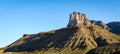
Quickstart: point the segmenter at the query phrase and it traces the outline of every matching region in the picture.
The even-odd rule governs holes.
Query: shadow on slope
[[[87,54],[119,54],[120,52],[120,43],[113,43],[115,44],[110,44],[100,47],[98,47],[89,51]]]

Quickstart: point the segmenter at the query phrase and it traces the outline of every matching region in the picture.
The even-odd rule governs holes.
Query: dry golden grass
[[[75,49],[77,50],[66,49],[65,50],[59,51],[53,50],[41,51],[37,51],[37,50],[33,52],[10,52],[0,53],[3,54],[85,54],[85,51],[84,53],[85,50],[79,50]]]

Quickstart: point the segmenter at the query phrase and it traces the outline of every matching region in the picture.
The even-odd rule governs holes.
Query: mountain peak
[[[94,54],[93,52],[99,52],[95,54],[98,54],[99,54],[100,51],[100,53],[101,54],[105,53],[108,54],[112,54],[112,53],[120,51],[118,48],[120,44],[119,45],[120,41],[120,37],[119,36],[114,34],[110,32],[108,32],[110,31],[102,28],[107,28],[107,24],[106,26],[105,23],[101,21],[89,20],[87,19],[86,15],[78,12],[72,12],[74,13],[70,14],[70,18],[67,28],[63,28],[56,30],[54,30],[46,32],[42,32],[35,34],[26,34],[18,40],[4,48],[0,53],[0,54],[4,54],[2,53],[1,52],[4,52],[6,54],[13,54],[15,53],[13,52],[18,52],[14,54],[84,54],[88,53],[91,54],[91,53]],[[117,44],[114,43],[119,43]],[[111,24],[110,26],[112,26]],[[101,53],[102,52],[104,53]]]
[[[91,22],[87,19],[86,15],[78,12],[74,12],[70,14],[70,17],[69,22],[67,26],[68,27],[69,27],[82,26],[83,25],[88,27],[91,26]]]
[[[75,27],[78,26],[82,26],[89,27],[95,25],[96,25],[105,29],[108,29],[109,30],[108,26],[103,22],[102,21],[88,20],[85,14],[78,12],[74,12],[70,14],[70,17],[69,22],[67,26],[69,28]]]

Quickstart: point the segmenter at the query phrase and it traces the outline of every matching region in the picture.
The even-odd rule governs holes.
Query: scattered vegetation
[[[105,46],[109,44],[118,43],[120,43],[120,36],[114,34],[105,29],[102,28],[98,26],[84,27],[85,26],[81,27],[83,26],[79,27],[69,28],[64,28],[57,30],[55,30],[47,32],[43,32],[36,34],[26,35],[21,38],[15,42],[10,45],[6,47],[3,54],[84,54],[88,52],[89,50],[99,47]]]

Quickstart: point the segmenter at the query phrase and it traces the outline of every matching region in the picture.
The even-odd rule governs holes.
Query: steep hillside
[[[7,47],[5,51],[6,52],[17,52],[32,51],[38,50],[39,51],[47,51],[45,52],[49,51],[48,52],[51,50],[55,50],[54,53],[57,52],[63,53],[64,52],[68,50],[70,50],[72,54],[74,52],[71,51],[77,51],[79,51],[74,53],[84,53],[85,53],[90,50],[99,46],[103,46],[109,44],[116,43],[120,43],[120,37],[116,35],[109,32],[109,31],[102,28],[98,26],[84,27],[85,26],[81,27],[67,28],[65,28],[61,29],[48,32],[44,33],[46,32],[44,32],[37,34],[31,34],[31,35],[29,34],[25,35],[21,38],[12,44],[8,46]],[[65,53],[71,53],[69,51]]]
[[[89,51],[87,54],[119,54],[120,52],[120,43],[113,43],[115,44],[111,44],[100,47],[98,47],[94,49]]]

